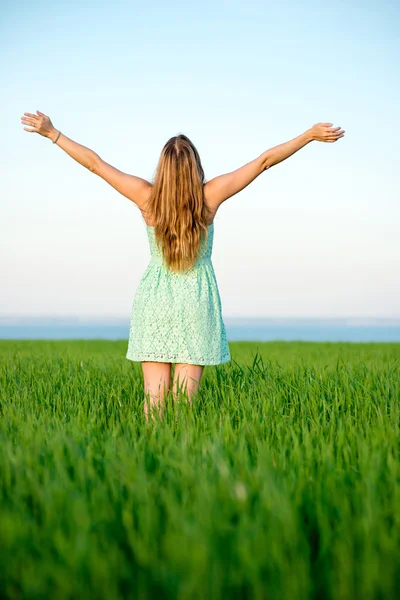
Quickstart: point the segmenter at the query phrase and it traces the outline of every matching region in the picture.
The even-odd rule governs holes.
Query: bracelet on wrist
[[[59,131],[57,136],[55,140],[54,139],[53,144],[56,143],[61,134],[61,131]]]

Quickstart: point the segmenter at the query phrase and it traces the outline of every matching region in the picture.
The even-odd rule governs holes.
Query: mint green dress
[[[214,222],[208,228],[208,241],[203,240],[197,260],[189,270],[183,273],[176,273],[167,268],[156,242],[154,227],[146,225],[151,255],[149,263],[139,283],[133,302],[130,321],[129,340],[126,359],[139,362],[146,361],[211,365],[221,364],[229,361],[231,357],[222,315],[222,308],[219,291],[211,258],[214,232]]]

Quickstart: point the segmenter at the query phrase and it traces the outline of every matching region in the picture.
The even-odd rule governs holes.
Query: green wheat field
[[[162,422],[144,421],[141,365],[125,359],[127,341],[0,341],[0,598],[32,599],[229,599],[380,599],[400,597],[400,343],[230,342],[232,362],[206,368],[192,411],[185,403],[168,401]]]

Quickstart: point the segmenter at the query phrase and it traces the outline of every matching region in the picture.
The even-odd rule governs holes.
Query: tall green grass
[[[261,599],[374,599],[398,598],[400,587],[400,473],[399,456],[400,344],[310,343],[302,342],[230,343],[232,362],[207,368],[192,411],[182,402],[173,407],[170,398],[162,422],[144,421],[141,365],[125,359],[126,342],[86,341],[0,341],[0,594],[1,598],[75,599],[164,598],[189,599],[250,598]]]

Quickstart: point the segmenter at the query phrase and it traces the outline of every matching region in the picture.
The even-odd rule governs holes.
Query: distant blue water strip
[[[396,320],[384,319],[373,320],[371,325],[367,323],[357,324],[356,319],[238,319],[229,318],[225,320],[228,341],[271,341],[275,340],[288,341],[305,341],[334,342],[338,341],[357,342],[400,342],[400,321]],[[129,317],[125,320],[89,322],[73,318],[69,319],[14,319],[0,318],[0,339],[12,339],[16,340],[27,339],[47,340],[76,339],[128,340],[129,334]]]

